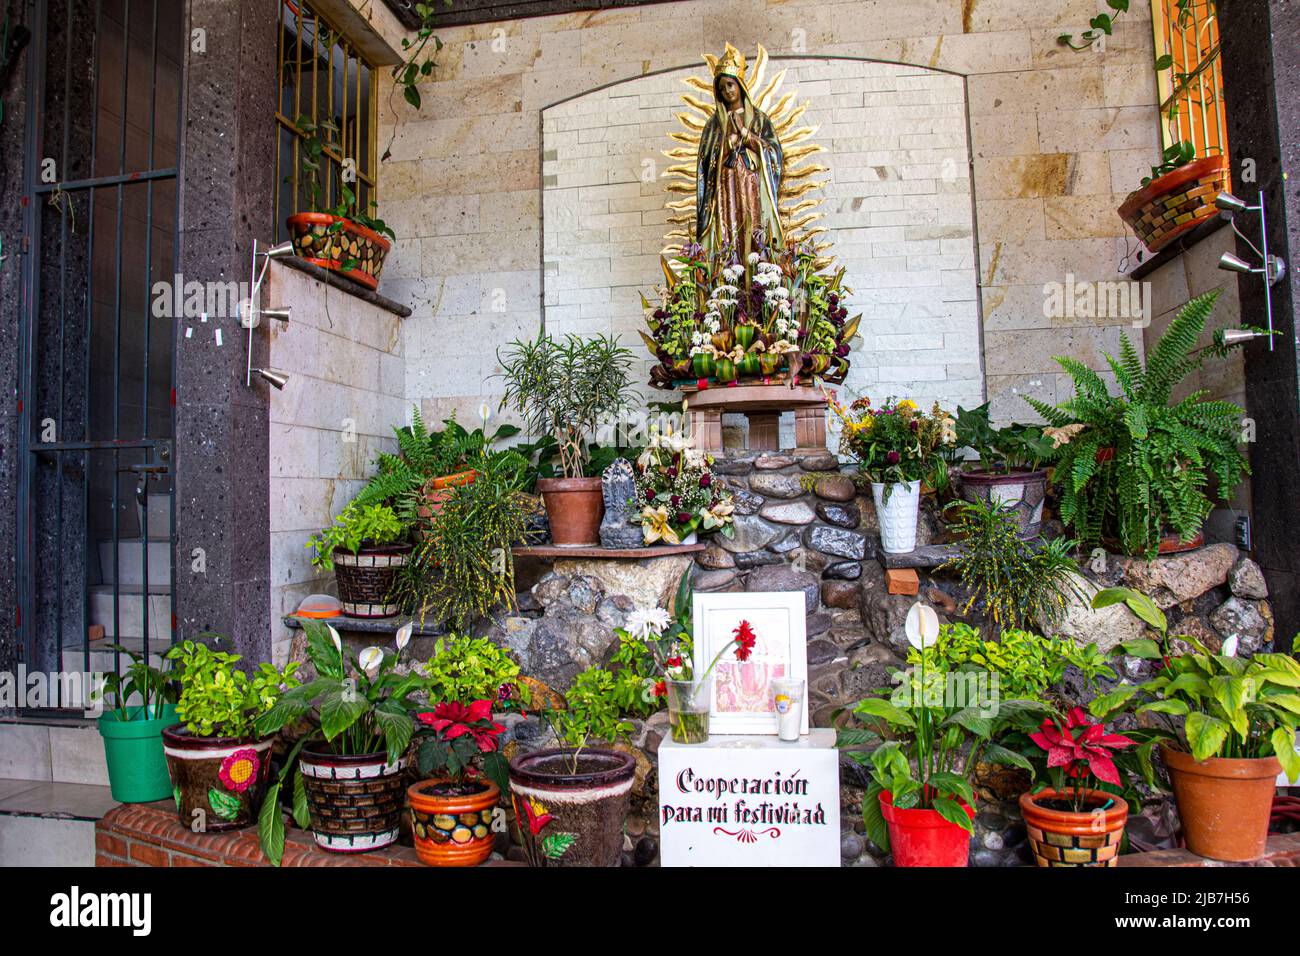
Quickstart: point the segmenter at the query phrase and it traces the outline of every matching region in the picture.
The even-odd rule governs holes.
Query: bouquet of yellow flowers
[[[860,398],[846,408],[828,393],[828,407],[842,423],[840,453],[856,459],[860,471],[872,481],[890,485],[922,480],[933,487],[942,486],[947,465],[943,450],[954,445],[956,438],[954,418],[936,402],[930,413],[923,413],[912,399],[889,399],[877,408],[872,406],[869,398]]]

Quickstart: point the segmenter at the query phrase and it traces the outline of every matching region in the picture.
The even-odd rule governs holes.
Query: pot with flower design
[[[406,623],[395,635],[395,653],[374,646],[363,649],[353,664],[336,630],[325,622],[308,619],[304,621],[308,657],[317,672],[315,680],[286,691],[255,724],[258,731],[269,735],[307,719],[312,728],[298,739],[266,797],[259,818],[259,833],[266,856],[278,866],[284,849],[285,823],[279,797],[285,781],[292,774],[294,818],[299,827],[310,827],[317,845],[332,852],[356,853],[379,849],[397,841],[403,801],[406,752],[415,731],[408,698],[425,684],[421,674],[399,672],[398,667],[414,627]]]
[[[699,535],[718,532],[729,539],[734,535],[733,517],[734,507],[732,495],[717,483],[712,472],[713,458],[699,450],[687,436],[670,428],[661,431],[656,427],[637,462],[636,499],[628,504],[638,509],[645,544],[679,545],[695,543]]]
[[[912,399],[890,399],[878,408],[873,408],[868,397],[858,398],[846,408],[828,393],[828,406],[842,423],[840,453],[856,459],[860,472],[870,480],[879,525],[882,551],[892,554],[914,552],[922,482],[938,489],[946,484],[947,466],[943,451],[954,446],[956,435],[952,417],[936,403],[930,413],[923,413]]]
[[[250,674],[237,667],[241,656],[211,649],[206,645],[188,641],[171,649],[166,657],[174,662],[181,692],[175,710],[182,723],[162,729],[163,749],[181,824],[199,832],[216,832],[244,828],[252,823],[269,778],[273,735],[257,733],[254,720],[274,705],[282,693],[298,686],[296,662],[279,669],[265,662]]]
[[[505,728],[492,720],[493,700],[481,699],[467,704],[451,701],[438,703],[431,711],[419,713],[417,763],[423,779],[407,789],[414,844],[420,861],[431,866],[477,866],[486,860],[492,852],[496,832],[504,828],[497,819],[500,794],[508,788],[508,771],[497,740]]]

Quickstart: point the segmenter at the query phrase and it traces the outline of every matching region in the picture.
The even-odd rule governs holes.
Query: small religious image
[[[748,659],[744,661],[724,659],[718,663],[714,694],[717,713],[769,713],[772,708],[772,699],[769,690],[770,680],[785,677],[789,667],[789,639],[777,641],[755,630],[748,620],[742,620],[737,628],[755,640]]]

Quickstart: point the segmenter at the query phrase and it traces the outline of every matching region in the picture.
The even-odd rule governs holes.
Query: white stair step
[[[144,550],[140,539],[119,539],[117,553],[118,558],[116,578],[121,584],[139,586],[143,584],[144,576],[143,562]],[[171,566],[171,542],[149,540],[148,545],[149,575],[149,586],[170,586]],[[115,579],[112,541],[99,542],[99,552],[101,571],[104,582],[111,585]]]
[[[126,640],[144,637],[144,611],[146,596],[138,586],[133,587],[125,585],[119,590],[117,621],[120,630],[115,628],[113,588],[111,584],[90,587],[90,624],[103,625],[105,638]],[[164,592],[147,594],[149,617],[149,636],[151,646],[169,643],[171,638],[171,594]]]
[[[93,866],[95,855],[95,822],[116,805],[107,786],[0,779],[0,867],[23,866]]]
[[[0,779],[31,781],[35,783],[59,783],[108,786],[107,771],[102,742],[95,723],[92,719],[52,720],[43,721],[17,718],[0,721]],[[4,793],[0,790],[0,807]]]

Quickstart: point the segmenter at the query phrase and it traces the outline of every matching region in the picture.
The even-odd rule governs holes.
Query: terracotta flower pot
[[[344,615],[359,618],[380,618],[395,615],[400,608],[392,599],[392,591],[399,571],[407,562],[412,548],[408,543],[381,547],[363,547],[356,553],[337,547],[332,554],[340,601]]]
[[[270,774],[273,736],[262,738],[202,737],[192,733],[182,723],[162,730],[163,745],[180,821],[183,826],[209,833],[244,828],[254,823]]]
[[[1197,762],[1189,753],[1162,745],[1160,749],[1170,776],[1187,846],[1193,853],[1212,859],[1231,862],[1248,862],[1264,854],[1274,791],[1281,765],[1275,757],[1247,759],[1215,758]]]
[[[1090,809],[1078,812],[1058,809],[1045,805],[1049,800],[1069,800],[1068,796],[1048,787],[1037,793],[1023,793],[1018,800],[1036,862],[1041,867],[1116,867],[1129,809],[1126,800],[1100,790],[1088,789],[1084,792],[1085,803]]]
[[[421,500],[416,509],[419,518],[427,521],[440,512],[446,500],[450,498],[454,488],[474,483],[478,475],[476,470],[470,469],[449,475],[430,479],[422,488]]]
[[[897,808],[893,805],[891,791],[883,791],[879,797],[880,809],[888,827],[890,847],[895,867],[967,867],[971,836],[967,831],[942,817],[936,810],[920,808]],[[974,808],[963,804],[963,808],[973,820]]]
[[[431,866],[477,866],[488,858],[493,847],[492,817],[500,797],[500,791],[496,784],[485,778],[464,786],[479,788],[475,792],[439,794],[439,790],[455,789],[456,785],[448,778],[430,778],[410,786],[407,790],[415,848],[420,861]]]
[[[538,479],[537,488],[543,497],[550,526],[552,543],[558,546],[582,547],[599,545],[599,528],[604,512],[603,486],[601,478],[582,478]]]
[[[1043,505],[1046,496],[1047,474],[1045,468],[1033,471],[1015,470],[1009,472],[974,470],[960,472],[963,498],[974,503],[997,501],[1013,506],[1019,525],[1019,534],[1023,537],[1036,537],[1041,529]]]
[[[1209,156],[1183,165],[1153,180],[1146,186],[1130,194],[1117,212],[1153,254],[1181,234],[1219,213],[1214,203],[1216,196],[1229,186],[1227,160],[1225,156]]]
[[[301,752],[300,763],[315,842],[324,849],[337,852],[364,852],[381,848],[394,842],[398,839],[404,791],[403,775],[407,762],[403,757],[396,765],[388,764],[386,753],[339,756],[305,750]]]
[[[628,753],[599,749],[584,749],[577,753],[575,770],[573,749],[544,750],[515,757],[510,763],[511,796],[526,855],[531,866],[588,866],[611,867],[619,865],[627,809],[637,763]]]
[[[353,221],[323,213],[305,212],[288,216],[287,223],[296,256],[322,268],[336,272],[372,290],[376,290],[385,258],[392,246],[388,239]],[[342,224],[338,230],[331,232],[330,227],[335,223]],[[356,262],[354,268],[343,268],[346,262]]]

